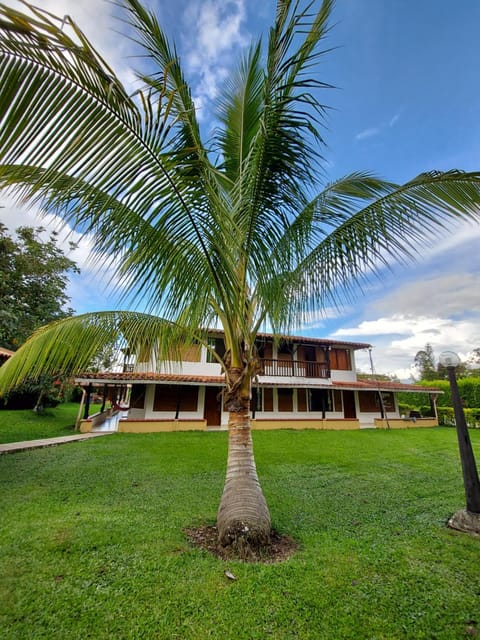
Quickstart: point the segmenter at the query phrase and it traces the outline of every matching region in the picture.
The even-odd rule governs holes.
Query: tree
[[[415,366],[419,372],[420,380],[433,380],[438,378],[434,354],[431,344],[427,343],[424,349],[417,352],[415,356]]]
[[[472,350],[466,363],[465,372],[465,376],[472,377],[480,377],[480,348],[477,347]]]
[[[39,327],[51,321],[72,315],[73,310],[65,307],[69,300],[66,291],[69,272],[80,272],[74,261],[66,257],[59,246],[56,232],[51,233],[48,240],[42,241],[40,236],[44,228],[19,227],[16,231],[16,238],[10,237],[5,226],[0,223],[0,346],[12,349],[16,349]]]
[[[121,339],[132,352],[155,350],[158,360],[170,355],[188,340],[208,345],[207,327],[219,324],[224,330],[226,353],[219,361],[225,376],[225,405],[229,412],[229,446],[226,479],[217,519],[220,542],[253,546],[269,541],[270,515],[257,477],[250,427],[249,400],[257,366],[256,334],[267,327],[278,337],[299,326],[309,313],[357,296],[366,282],[388,262],[414,257],[413,245],[434,238],[454,221],[479,218],[480,174],[457,171],[425,173],[400,186],[361,171],[324,186],[319,183],[322,146],[320,125],[326,109],[318,97],[328,88],[317,76],[319,59],[325,54],[332,0],[303,5],[287,0],[280,0],[265,49],[260,41],[252,45],[230,77],[217,105],[218,126],[210,140],[204,141],[188,85],[175,50],[153,14],[135,0],[120,0],[147,63],[138,76],[142,87],[131,97],[70,17],[59,19],[31,7],[33,18],[0,5],[0,184],[27,200],[40,201],[46,210],[57,212],[71,225],[94,235],[97,255],[115,259],[124,287],[149,313],[130,311],[99,312],[57,322],[37,331],[22,349],[1,370],[3,389],[26,376],[54,369],[65,373],[82,370],[102,343]]]

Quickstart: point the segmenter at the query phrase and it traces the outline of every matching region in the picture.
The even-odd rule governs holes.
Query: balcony
[[[330,378],[330,371],[326,364],[317,362],[305,361],[280,360],[263,358],[260,362],[260,368],[259,375],[269,376],[290,377],[318,378],[325,379]]]

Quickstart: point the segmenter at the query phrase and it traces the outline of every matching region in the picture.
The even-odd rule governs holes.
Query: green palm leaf
[[[0,382],[0,394],[20,383],[27,377],[35,378],[45,373],[61,376],[68,376],[88,369],[89,365],[105,344],[115,344],[118,351],[125,348],[143,358],[157,362],[179,359],[181,348],[190,343],[204,341],[207,347],[206,339],[198,329],[194,335],[187,332],[184,326],[176,325],[157,317],[142,313],[119,311],[107,311],[84,314],[59,320],[37,330],[3,366]]]

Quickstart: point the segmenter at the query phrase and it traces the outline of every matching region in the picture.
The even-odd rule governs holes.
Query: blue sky
[[[480,47],[478,36],[480,1],[460,0],[454,6],[445,0],[337,0],[332,17],[332,29],[326,44],[334,49],[323,58],[319,70],[322,79],[337,88],[323,92],[322,101],[330,107],[324,132],[325,182],[357,170],[369,170],[397,183],[405,181],[426,170],[480,169],[479,89]],[[464,359],[473,348],[480,346],[480,228],[469,226],[450,231],[433,246],[418,248],[418,262],[408,267],[396,267],[343,312],[312,320],[302,333],[319,337],[336,337],[373,343],[375,370],[408,378],[416,351],[430,341],[437,355],[444,349],[457,350]],[[163,26],[174,37],[192,85],[205,131],[211,126],[211,103],[238,56],[239,50],[269,28],[276,8],[273,1],[243,0],[150,0],[147,5],[156,11]],[[112,14],[116,9],[112,3],[99,0],[43,0],[40,5],[59,15],[69,14],[81,25],[127,85],[133,86],[131,43],[114,32],[121,27]],[[74,256],[82,268],[82,276],[71,283],[72,306],[79,312],[115,306],[106,274],[102,279],[86,261],[90,245],[85,238]],[[35,224],[34,212],[19,209],[3,198],[0,218],[12,228],[21,224]],[[359,364],[367,371],[368,359],[360,355]],[[15,0],[5,3],[18,7]]]

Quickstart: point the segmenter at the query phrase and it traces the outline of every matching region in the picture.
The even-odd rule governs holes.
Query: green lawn
[[[54,408],[45,409],[45,412],[41,416],[32,411],[0,410],[0,443],[5,443],[70,435],[74,434],[74,426],[80,405],[73,403],[61,404]],[[90,415],[97,410],[96,405],[91,408]]]
[[[465,503],[454,429],[339,432],[258,432],[254,434],[258,468],[276,530],[296,537],[301,549],[288,561],[274,565],[256,565],[221,561],[187,544],[182,528],[214,521],[223,483],[227,441],[225,433],[193,433],[146,435],[118,434],[101,439],[0,456],[0,504],[0,637],[11,639],[173,639],[190,640],[325,639],[460,639],[480,635],[480,539],[446,529],[444,524],[450,514]],[[472,441],[480,458],[480,431],[472,431]],[[236,582],[225,578],[225,569],[235,574]]]

